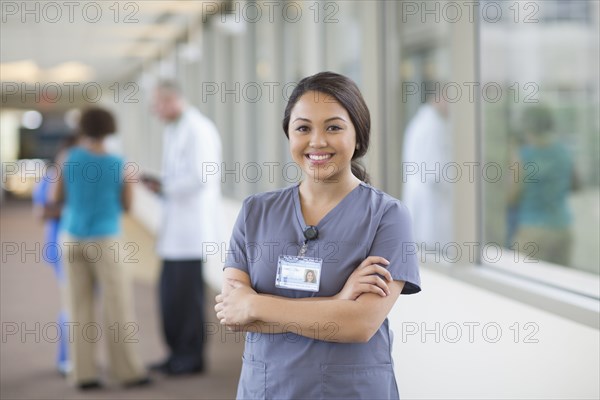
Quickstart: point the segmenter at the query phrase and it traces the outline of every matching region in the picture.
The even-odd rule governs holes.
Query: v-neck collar
[[[330,219],[341,209],[343,204],[349,201],[358,192],[360,187],[366,185],[361,181],[357,186],[347,194],[336,204],[334,208],[329,211],[318,223],[315,227],[320,228]],[[305,222],[301,207],[300,197],[299,190],[300,183],[299,183],[293,187],[293,196],[294,204],[296,215],[302,231],[308,226]]]

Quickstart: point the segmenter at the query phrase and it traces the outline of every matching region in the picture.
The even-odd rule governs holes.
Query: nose
[[[309,146],[315,148],[322,148],[327,146],[327,139],[326,132],[323,131],[319,129],[314,129],[311,133],[310,141],[309,142]]]

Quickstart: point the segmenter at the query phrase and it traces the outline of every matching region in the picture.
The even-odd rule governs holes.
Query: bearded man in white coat
[[[219,171],[221,164],[221,141],[215,125],[195,108],[185,102],[177,85],[170,81],[163,81],[155,88],[154,99],[155,112],[166,124],[163,141],[162,179],[159,186],[150,187],[161,194],[163,202],[163,215],[158,240],[158,252],[163,261],[160,282],[160,302],[164,337],[170,353],[166,360],[151,367],[169,375],[200,373],[205,369],[204,348],[206,337],[206,326],[204,316],[203,251],[207,243],[219,243],[218,220],[221,195]]]

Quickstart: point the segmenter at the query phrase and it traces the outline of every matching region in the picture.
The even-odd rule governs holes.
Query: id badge
[[[319,258],[312,258],[299,256],[283,255],[279,255],[275,286],[281,288],[298,290],[315,292],[319,291],[321,271],[323,260]]]

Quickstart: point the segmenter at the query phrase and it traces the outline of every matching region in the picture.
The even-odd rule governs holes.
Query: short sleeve
[[[232,267],[243,271],[249,274],[246,250],[246,214],[248,199],[246,199],[243,203],[242,207],[239,213],[233,229],[229,245],[229,247],[226,252],[226,259],[224,264],[224,268]]]
[[[383,215],[377,230],[373,243],[369,252],[369,256],[379,256],[387,259],[390,263],[388,267],[393,279],[406,282],[401,294],[413,294],[421,291],[421,287],[416,244],[413,237],[412,222],[410,214],[406,206],[397,200],[390,203]]]

